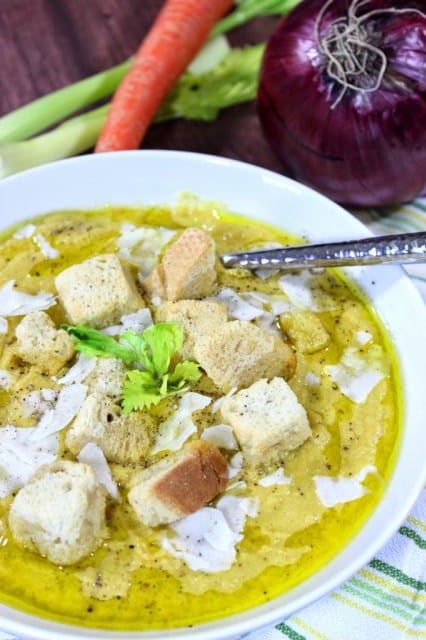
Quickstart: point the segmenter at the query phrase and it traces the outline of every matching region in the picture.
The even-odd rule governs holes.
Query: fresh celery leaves
[[[76,349],[87,356],[110,357],[117,357],[134,368],[128,371],[123,388],[122,406],[125,414],[135,410],[148,408],[159,403],[162,398],[179,393],[188,388],[188,383],[197,381],[201,375],[198,364],[190,361],[178,362],[171,372],[170,368],[172,357],[182,346],[184,337],[181,329],[175,322],[153,324],[140,334],[133,331],[128,331],[122,334],[119,342],[99,331],[83,325],[62,325],[76,340]]]

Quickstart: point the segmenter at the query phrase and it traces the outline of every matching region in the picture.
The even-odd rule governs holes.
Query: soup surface
[[[286,244],[295,241],[280,231],[189,199],[173,207],[113,208],[97,211],[67,211],[49,214],[24,224],[4,236],[0,249],[0,315],[2,319],[0,341],[0,599],[6,604],[62,622],[107,629],[155,629],[187,626],[229,615],[267,601],[308,577],[335,555],[357,531],[375,506],[392,468],[397,443],[400,416],[395,359],[382,326],[361,295],[337,271],[276,273],[252,273],[238,269],[224,269],[216,259],[215,281],[207,298],[224,306],[228,322],[250,323],[286,345],[295,357],[295,366],[286,381],[306,415],[310,434],[292,449],[278,440],[258,459],[227,419],[230,412],[221,413],[220,403],[238,397],[239,389],[225,389],[201,367],[200,376],[179,393],[164,397],[159,403],[132,413],[150,415],[150,446],[141,458],[118,461],[105,452],[111,476],[106,484],[106,527],[93,550],[71,564],[51,561],[35,545],[16,538],[9,514],[22,489],[55,460],[76,461],[80,453],[67,445],[67,436],[79,408],[50,436],[57,438],[57,447],[34,455],[34,439],[25,440],[28,429],[39,429],[53,414],[59,423],[58,405],[62,390],[77,386],[86,394],[91,374],[81,372],[82,355],[75,351],[53,375],[18,349],[17,328],[33,308],[41,293],[56,296],[44,309],[57,328],[71,321],[56,289],[56,277],[68,268],[100,255],[116,254],[129,273],[145,308],[142,324],[156,321],[161,303],[154,291],[147,292],[144,282],[185,228],[203,228],[214,240],[216,254]],[[233,539],[221,540],[230,529],[203,528],[184,534],[174,522],[152,526],[143,522],[127,497],[137,474],[202,436],[206,437],[209,432],[227,465],[227,485],[209,502],[210,514],[217,514],[223,496],[235,498]],[[135,313],[100,328],[116,338]],[[184,398],[190,394],[196,405],[182,414]],[[31,294],[34,298],[13,302],[15,292]],[[86,357],[87,370],[102,357]],[[280,377],[265,370],[261,379]],[[17,457],[24,472],[15,471]],[[260,419],[253,429],[265,429]],[[120,399],[114,399],[120,413]]]

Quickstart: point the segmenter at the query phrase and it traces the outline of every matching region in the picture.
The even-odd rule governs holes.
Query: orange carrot
[[[105,124],[100,134],[95,150],[97,152],[131,149],[137,149],[163,100],[178,78],[205,43],[213,26],[232,6],[234,0],[166,0],[150,30],[137,51],[132,65],[114,95]]]

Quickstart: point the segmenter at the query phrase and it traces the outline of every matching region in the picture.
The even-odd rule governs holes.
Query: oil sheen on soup
[[[370,514],[391,471],[398,440],[400,414],[394,353],[379,321],[361,294],[336,270],[280,272],[225,269],[217,257],[224,252],[273,247],[296,241],[280,231],[189,197],[172,206],[54,212],[19,225],[3,236],[0,252],[0,594],[1,602],[37,615],[77,625],[121,630],[176,628],[216,619],[268,601],[317,571],[347,543]]]

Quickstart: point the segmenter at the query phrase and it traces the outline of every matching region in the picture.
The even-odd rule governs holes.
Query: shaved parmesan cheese
[[[192,420],[191,416],[193,412],[205,408],[211,402],[211,398],[192,392],[188,392],[179,401],[179,408],[168,418],[160,424],[157,437],[152,449],[152,453],[156,453],[166,450],[178,450],[191,435],[197,431],[196,427]]]
[[[367,331],[359,331],[355,332],[355,340],[358,345],[363,346],[369,342],[372,338],[373,337],[371,333]]]
[[[21,403],[22,407],[22,411],[25,416],[34,418],[43,415],[47,410],[51,408],[57,397],[57,393],[51,389],[44,389],[40,390],[34,390],[23,397]]]
[[[172,239],[177,231],[163,227],[136,227],[132,224],[126,223],[122,225],[122,234],[118,239],[116,243],[119,249],[118,254],[119,257],[140,268],[141,276],[146,276],[153,270],[157,263],[162,247]]]
[[[32,477],[38,468],[45,464],[51,464],[56,458],[59,451],[59,438],[57,434],[51,435],[35,442],[32,438],[36,428],[17,428],[9,425],[0,429],[0,498],[4,498],[14,491],[24,486]]]
[[[94,443],[87,443],[81,450],[77,457],[79,462],[89,465],[94,471],[98,482],[104,486],[111,497],[119,502],[120,496],[117,484],[112,477],[111,471],[104,454],[101,448]]]
[[[320,381],[320,377],[318,375],[311,371],[307,371],[305,375],[304,380],[305,384],[309,386],[315,386],[319,385]]]
[[[27,224],[22,227],[16,231],[13,235],[13,237],[17,239],[21,239],[30,238],[33,234],[35,232],[36,228],[34,224]]]
[[[52,247],[48,241],[44,237],[42,234],[37,234],[32,238],[37,245],[45,257],[51,259],[57,258],[60,255],[58,250]]]
[[[363,403],[373,389],[384,377],[384,372],[379,368],[384,366],[377,358],[377,350],[374,349],[370,352],[360,353],[355,347],[348,347],[344,352],[340,362],[336,365],[328,365],[325,369],[328,374],[331,378],[339,387],[343,394],[356,403]]]
[[[261,279],[264,280],[276,275],[279,273],[279,269],[273,269],[261,268],[254,271],[255,275]]]
[[[237,391],[237,387],[233,387],[227,394],[219,398],[213,403],[212,408],[212,413],[216,413],[221,407],[224,401],[228,398],[232,396]]]
[[[267,311],[264,311],[261,317],[255,319],[254,323],[260,328],[267,332],[277,336],[282,337],[282,334],[277,324],[277,320],[276,316],[272,313]]]
[[[228,465],[228,478],[230,478],[234,477],[240,473],[243,467],[243,457],[241,452],[237,452],[231,459]]]
[[[264,313],[263,309],[253,305],[253,298],[249,303],[234,291],[230,288],[224,287],[217,295],[211,298],[226,305],[230,317],[240,320],[249,321],[259,317]]]
[[[144,329],[153,324],[151,312],[148,308],[143,308],[134,313],[123,315],[120,319],[121,324],[108,327],[102,330],[104,334],[113,336],[121,334],[126,331],[134,331],[138,333],[142,333]]]
[[[191,570],[211,573],[229,569],[235,560],[237,554],[235,546],[243,537],[242,533],[247,516],[254,517],[257,513],[257,504],[255,500],[228,495],[222,497],[217,504],[216,508],[206,507],[170,525],[175,535],[171,537],[164,537],[162,541],[162,547],[172,555],[182,559]]]
[[[0,370],[0,388],[5,390],[9,389],[11,385],[13,380],[11,375],[9,371],[5,370]]]
[[[361,484],[365,479],[369,473],[373,473],[377,471],[376,467],[372,465],[367,465],[355,477],[339,477],[335,478],[328,476],[313,476],[318,497],[325,506],[330,508],[342,503],[353,501],[361,497],[370,491]]]
[[[336,307],[335,301],[330,297],[326,296],[325,292],[319,288],[316,278],[307,270],[303,270],[297,273],[286,274],[281,277],[278,282],[281,289],[288,297],[291,303],[296,307],[300,309],[308,309],[312,311],[322,311],[328,309],[332,309]]]
[[[68,425],[75,417],[80,409],[86,395],[87,389],[86,385],[76,383],[65,387],[60,391],[57,401],[53,408],[46,411],[37,425],[34,429],[30,439],[37,441],[45,438],[53,433],[58,432]]]
[[[0,317],[0,334],[6,334],[8,330],[8,322],[6,318]]]
[[[270,474],[262,478],[257,482],[261,486],[266,487],[274,485],[282,485],[291,483],[292,478],[284,475],[284,469],[281,467],[277,469],[277,470]]]
[[[288,312],[294,309],[294,305],[286,298],[280,296],[274,295],[276,296],[270,296],[269,301],[269,305],[273,314],[273,315],[277,316],[283,313]]]
[[[56,304],[55,298],[52,294],[43,292],[33,295],[20,291],[14,288],[15,281],[10,279],[0,290],[0,307],[3,316],[17,316],[24,315],[36,311],[44,310]]]
[[[58,383],[62,385],[69,385],[75,383],[82,383],[88,375],[93,371],[96,365],[97,359],[96,357],[86,357],[83,353],[79,353],[75,364],[70,368],[66,374],[57,380]]]
[[[220,424],[205,428],[201,435],[201,439],[211,442],[219,448],[230,449],[237,449],[238,447],[237,443],[233,434],[232,428],[228,425]]]

